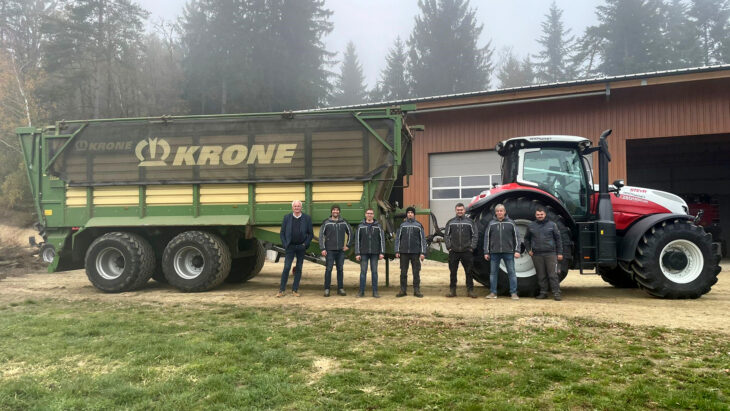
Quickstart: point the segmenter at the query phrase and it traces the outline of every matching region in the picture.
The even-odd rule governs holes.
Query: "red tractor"
[[[483,235],[485,227],[494,216],[494,206],[503,204],[523,236],[527,226],[534,218],[536,206],[541,205],[546,208],[549,219],[556,222],[561,231],[564,258],[559,267],[559,276],[562,282],[569,269],[594,270],[607,282],[616,287],[639,287],[653,296],[663,298],[697,298],[708,292],[717,281],[720,257],[710,235],[694,222],[696,217],[689,215],[686,202],[676,195],[656,190],[625,186],[622,180],[616,180],[611,187],[608,183],[608,166],[610,155],[606,139],[612,130],[608,130],[601,135],[597,148],[587,138],[569,136],[542,136],[513,138],[499,143],[496,148],[502,159],[502,184],[475,196],[468,207],[468,213],[480,226],[480,238],[474,268],[475,279],[485,285],[489,284],[489,263],[483,259]],[[538,293],[536,273],[530,257],[526,253],[515,261],[519,293],[527,297]],[[598,151],[599,169],[599,185],[593,185],[590,156]],[[506,293],[508,282],[503,263],[499,283],[499,293]]]

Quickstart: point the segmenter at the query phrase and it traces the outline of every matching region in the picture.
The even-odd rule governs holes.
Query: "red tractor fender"
[[[674,219],[693,220],[693,216],[682,214],[676,214],[665,213],[649,215],[635,222],[621,238],[617,258],[622,261],[629,262],[634,260],[637,247],[642,236],[651,228],[665,221]]]
[[[478,196],[471,202],[467,208],[467,212],[471,212],[482,208],[491,204],[501,202],[506,199],[511,198],[528,197],[528,198],[540,200],[544,205],[552,207],[559,215],[563,217],[567,226],[573,231],[576,226],[574,219],[560,201],[548,193],[542,190],[534,188],[529,188],[515,184],[510,184],[505,186],[501,186],[494,189],[490,190],[490,194],[484,197]],[[510,188],[510,186],[515,187],[521,188]],[[506,213],[509,214],[509,209]]]

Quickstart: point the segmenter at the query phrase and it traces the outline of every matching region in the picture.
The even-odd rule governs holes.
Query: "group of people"
[[[515,270],[515,258],[521,258],[521,244],[531,256],[537,274],[540,291],[536,298],[545,299],[551,289],[556,302],[561,300],[558,272],[558,263],[563,260],[561,236],[557,225],[548,219],[545,209],[539,205],[536,209],[535,220],[528,225],[523,241],[516,225],[509,217],[503,204],[495,206],[494,217],[485,229],[483,258],[490,263],[490,294],[485,298],[496,299],[500,267],[500,263],[504,262],[509,283],[509,291],[512,299],[518,300],[518,285]],[[343,269],[345,254],[354,245],[356,259],[361,265],[358,297],[364,297],[368,267],[371,272],[372,296],[378,299],[378,261],[384,259],[385,249],[384,230],[377,221],[373,209],[366,209],[364,217],[354,232],[348,222],[340,216],[340,206],[332,205],[330,217],[321,224],[319,236],[321,254],[326,260],[324,284],[324,297],[330,296],[332,270],[336,267],[337,295],[345,296]],[[465,215],[465,206],[460,203],[455,206],[455,217],[447,222],[444,233],[446,247],[449,253],[448,263],[450,272],[449,292],[445,297],[456,297],[458,269],[460,262],[466,274],[467,297],[476,298],[472,273],[474,252],[477,248],[479,230],[475,221]],[[293,261],[296,257],[292,295],[298,297],[304,254],[314,237],[311,218],[302,212],[302,203],[296,199],[292,204],[292,212],[283,218],[280,235],[285,252],[285,259],[278,296],[283,298]],[[400,261],[400,288],[395,297],[407,296],[408,270],[412,268],[413,286],[413,296],[423,298],[420,288],[420,269],[427,252],[427,244],[424,228],[415,218],[415,208],[409,206],[406,210],[406,218],[397,230],[395,242],[395,255]]]

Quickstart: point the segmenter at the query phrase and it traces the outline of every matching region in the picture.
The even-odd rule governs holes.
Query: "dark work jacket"
[[[353,237],[351,228],[348,222],[342,218],[335,220],[329,218],[323,222],[320,228],[319,239],[320,249],[325,250],[343,250],[345,243],[345,236],[348,239],[347,246],[351,248],[353,241]]]
[[[423,227],[418,221],[408,219],[400,225],[397,231],[395,246],[395,253],[404,254],[426,254],[427,245]]]
[[[356,229],[355,240],[355,255],[370,254],[384,254],[384,231],[376,220],[368,224],[364,218]]]
[[[531,251],[535,254],[562,254],[562,242],[560,233],[556,223],[550,221],[546,218],[542,221],[534,221],[529,224],[525,236],[524,240],[527,252]]]
[[[484,254],[495,253],[512,253],[519,252],[520,246],[519,233],[514,222],[505,214],[504,220],[499,221],[496,217],[490,221],[485,232],[484,243]]]
[[[293,213],[285,215],[281,226],[280,235],[281,242],[283,247],[286,248],[290,245],[292,237],[292,222],[294,218]],[[304,235],[305,241],[304,243],[305,249],[308,248],[313,238],[313,228],[311,218],[309,215],[302,213],[301,218],[300,230]]]
[[[456,252],[472,251],[476,248],[478,241],[478,228],[475,222],[470,218],[465,216],[461,217],[457,216],[448,221],[445,228],[445,240],[447,249]]]

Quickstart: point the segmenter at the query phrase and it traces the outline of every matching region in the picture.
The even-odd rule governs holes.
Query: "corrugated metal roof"
[[[417,98],[351,105],[332,107],[324,107],[313,110],[316,111],[321,110],[323,111],[345,109],[350,109],[367,108],[396,105],[419,103],[458,98],[504,94],[532,90],[548,89],[581,85],[601,83],[646,78],[665,77],[669,76],[700,73],[730,70],[730,64],[716,65],[668,70],[640,73],[612,76],[604,76],[586,79],[575,80],[560,82],[539,84],[517,87],[469,92],[442,95]]]

